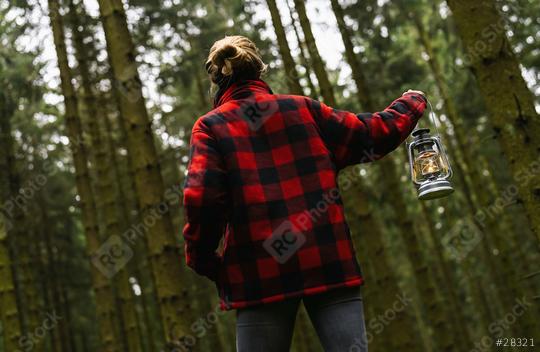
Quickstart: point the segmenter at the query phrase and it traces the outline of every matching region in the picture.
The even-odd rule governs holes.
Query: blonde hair
[[[234,76],[240,76],[246,79],[258,79],[267,70],[267,66],[263,61],[258,49],[254,43],[249,39],[243,36],[225,36],[224,38],[215,42],[211,48],[206,63],[206,69],[213,83],[220,85]]]

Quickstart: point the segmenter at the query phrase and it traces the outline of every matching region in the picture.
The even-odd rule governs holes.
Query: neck
[[[250,96],[262,93],[267,93],[274,94],[270,88],[265,82],[260,79],[247,79],[245,80],[239,80],[232,82],[227,86],[223,85],[217,93],[214,99],[214,108],[216,108],[222,104],[230,100],[240,99],[244,99]]]
[[[236,73],[230,76],[221,76],[216,84],[217,84],[219,88],[215,95],[214,100],[214,104],[216,105],[220,98],[227,89],[232,85],[239,82],[247,80],[258,80],[259,78],[254,76],[252,72],[248,71],[241,71],[238,73]]]

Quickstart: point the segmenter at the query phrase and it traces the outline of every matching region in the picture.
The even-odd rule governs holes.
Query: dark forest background
[[[234,312],[220,312],[214,286],[186,268],[182,251],[182,185],[187,163],[190,132],[196,118],[211,109],[212,94],[203,64],[211,44],[225,35],[243,34],[256,42],[270,68],[265,79],[276,93],[304,94],[322,100],[332,106],[356,112],[381,110],[409,88],[426,92],[441,123],[440,132],[454,170],[454,195],[425,203],[418,200],[409,173],[404,146],[375,164],[363,164],[343,171],[340,181],[355,247],[367,282],[363,290],[370,351],[495,351],[497,338],[513,338],[503,350],[535,350],[521,345],[540,344],[540,115],[540,2],[523,0],[308,0],[227,1],[213,0],[60,0],[0,1],[0,332],[0,352],[27,351],[234,351]],[[299,312],[292,351],[322,351],[305,311]],[[419,124],[430,127],[427,116]],[[106,255],[111,262],[95,260]]]

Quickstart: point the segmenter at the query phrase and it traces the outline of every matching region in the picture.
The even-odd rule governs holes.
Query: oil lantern
[[[454,190],[450,182],[452,175],[452,170],[439,135],[431,136],[429,128],[417,128],[412,132],[413,140],[408,146],[409,163],[412,180],[417,189],[419,200],[428,200],[445,197],[452,193]],[[432,117],[436,130],[437,122],[432,108],[431,109],[430,116]]]

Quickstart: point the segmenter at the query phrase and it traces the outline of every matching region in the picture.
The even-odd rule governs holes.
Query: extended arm
[[[381,112],[356,114],[349,112],[337,110],[317,101],[311,100],[308,103],[319,126],[324,139],[328,147],[333,154],[337,167],[341,168],[354,164],[378,160],[398,147],[413,130],[418,120],[423,114],[427,102],[423,95],[416,93],[407,93],[397,99]]]

